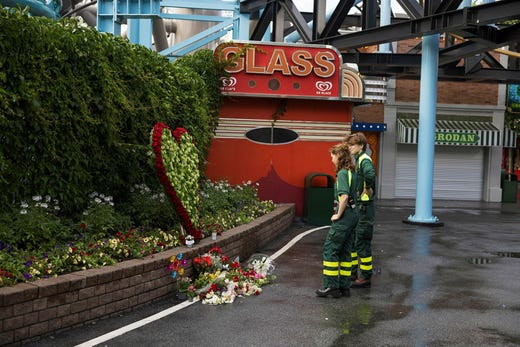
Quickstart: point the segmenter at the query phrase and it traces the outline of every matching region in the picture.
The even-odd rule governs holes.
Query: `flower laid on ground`
[[[179,292],[185,292],[189,298],[199,298],[203,304],[217,305],[227,303],[233,303],[236,297],[241,296],[259,295],[262,291],[261,286],[272,282],[276,277],[271,273],[274,269],[274,265],[271,259],[266,256],[252,256],[243,268],[237,259],[230,261],[228,257],[222,254],[221,248],[215,247],[204,254],[193,259],[192,262],[194,270],[194,274],[193,278],[186,277],[179,279]]]
[[[168,266],[168,270],[171,271],[171,276],[174,280],[177,276],[177,275],[182,276],[184,273],[184,267],[185,269],[187,263],[186,259],[183,259],[183,255],[184,254],[180,253],[176,255],[178,256],[172,256],[170,259],[170,265]]]

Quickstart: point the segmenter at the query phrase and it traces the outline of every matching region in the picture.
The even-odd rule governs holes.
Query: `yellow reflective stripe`
[[[357,162],[358,170],[360,167],[361,162],[365,159],[367,159],[371,161],[372,161],[370,156],[368,154],[364,153],[358,158]]]
[[[352,266],[358,265],[358,260],[356,259],[357,260],[352,260],[351,264],[352,262]]]
[[[340,273],[338,273],[342,276],[351,276],[351,274],[352,274],[350,270],[340,270]]]
[[[323,264],[324,266],[331,267],[337,267],[339,266],[339,262],[335,262],[325,261],[324,259]]]
[[[372,270],[372,265],[365,265],[361,264],[360,267],[361,270]]]
[[[351,255],[352,258],[357,257],[357,252],[352,252]]]
[[[361,262],[366,263],[367,263],[372,261],[372,256],[364,258],[360,258]]]
[[[351,267],[351,262],[340,262],[340,267]]]
[[[324,275],[331,276],[337,276],[339,275],[339,271],[337,270],[325,270],[324,268],[323,273]]]

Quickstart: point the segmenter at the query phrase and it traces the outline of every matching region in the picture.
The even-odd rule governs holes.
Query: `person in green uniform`
[[[376,178],[375,171],[371,158],[366,152],[367,140],[363,133],[355,133],[346,137],[345,142],[348,144],[350,152],[354,157],[357,175],[356,204],[359,209],[359,220],[355,230],[355,236],[351,247],[352,251],[351,255],[352,261],[352,288],[368,287],[371,285],[372,267],[372,248],[371,244],[373,235],[373,228],[375,216],[375,206],[374,202],[375,194],[375,182]]]
[[[350,296],[351,259],[350,258],[351,251],[350,246],[354,233],[354,229],[358,220],[358,212],[354,201],[356,182],[355,166],[347,145],[348,144],[342,143],[336,145],[330,149],[332,163],[335,165],[336,179],[334,190],[334,213],[331,217],[331,224],[323,248],[323,288],[316,291],[317,296],[322,297],[331,297],[338,298],[342,296]]]

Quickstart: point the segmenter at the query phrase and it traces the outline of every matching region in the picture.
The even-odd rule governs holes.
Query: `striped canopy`
[[[437,120],[435,128],[435,144],[440,145],[480,146],[502,146],[502,135],[500,130],[488,121],[471,121]],[[412,144],[417,144],[419,135],[419,119],[402,119],[397,119],[397,143]]]
[[[510,129],[505,128],[504,131],[503,143],[503,147],[510,148],[516,148],[517,136],[516,132]]]

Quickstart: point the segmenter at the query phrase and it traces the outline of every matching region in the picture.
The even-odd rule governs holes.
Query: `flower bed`
[[[171,258],[181,252],[186,259],[192,259],[207,252],[216,245],[233,260],[236,256],[245,259],[288,228],[294,218],[294,205],[279,205],[274,211],[256,219],[251,223],[228,230],[216,239],[206,238],[191,248],[180,247],[156,254],[155,256],[121,262],[112,266],[75,272],[54,278],[43,279],[28,283],[21,283],[11,287],[0,287],[0,345],[24,341],[46,334],[76,326],[121,312],[127,311],[139,306],[167,296],[176,294],[177,284],[171,277],[168,267]],[[193,269],[189,260],[185,271],[189,275]]]

